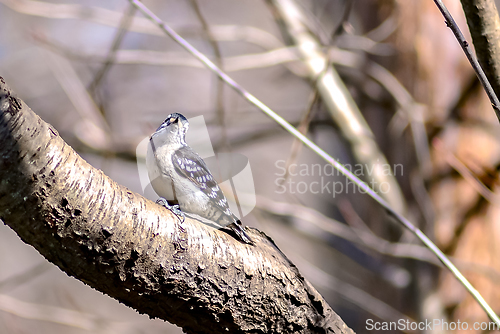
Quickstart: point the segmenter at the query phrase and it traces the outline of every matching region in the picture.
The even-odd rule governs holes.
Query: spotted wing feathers
[[[226,215],[233,216],[230,210],[227,200],[209,170],[206,164],[200,156],[193,150],[190,147],[186,146],[175,151],[172,157],[172,162],[177,172],[182,176],[188,179],[202,192],[209,197],[211,202]]]

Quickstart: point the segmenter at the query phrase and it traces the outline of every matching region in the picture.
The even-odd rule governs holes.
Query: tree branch
[[[116,183],[99,170],[92,167],[64,142],[53,127],[41,120],[22,100],[15,96],[0,76],[0,199],[0,219],[17,233],[23,241],[35,247],[41,254],[68,274],[140,312],[175,323],[189,333],[286,333],[353,333],[266,235],[255,230],[249,232],[258,245],[249,247],[223,232],[190,219],[181,224],[169,211]]]
[[[476,74],[490,100],[493,107],[498,120],[500,121],[500,101],[485,73],[479,62],[473,54],[468,42],[466,40],[452,16],[444,4],[442,0],[434,0],[434,2],[444,17],[446,24],[451,30],[455,36]],[[500,324],[500,318],[498,320],[499,324]]]
[[[497,96],[500,96],[500,20],[494,0],[461,0],[462,5],[467,21],[478,60]]]

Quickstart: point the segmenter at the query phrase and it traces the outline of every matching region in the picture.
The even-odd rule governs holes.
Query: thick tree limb
[[[181,224],[169,211],[117,184],[99,170],[92,167],[67,145],[50,125],[44,122],[20,99],[15,96],[0,76],[0,219],[17,232],[23,241],[33,246],[50,261],[67,273],[138,311],[180,325],[187,333],[353,333],[296,268],[263,233],[251,230],[251,238],[257,242],[256,246],[245,245],[223,232],[189,219]]]

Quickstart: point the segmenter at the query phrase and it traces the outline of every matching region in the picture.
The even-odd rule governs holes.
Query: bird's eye
[[[170,118],[169,122],[170,124],[175,123],[179,120],[176,118]]]

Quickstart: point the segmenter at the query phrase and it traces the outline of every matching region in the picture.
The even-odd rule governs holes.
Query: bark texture
[[[497,9],[494,0],[461,0],[462,6],[464,10],[478,60],[486,75],[496,95],[500,97],[500,21]]]
[[[169,211],[116,183],[82,159],[76,152],[61,139],[56,130],[39,118],[22,100],[15,96],[0,76],[0,219],[18,233],[22,240],[36,248],[41,254],[68,274],[150,317],[161,318],[182,327],[187,333],[353,333],[340,318],[267,236],[255,230],[249,232],[257,246],[250,246],[239,242],[230,235],[189,219],[181,224]]]

